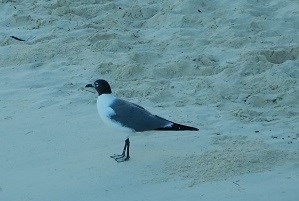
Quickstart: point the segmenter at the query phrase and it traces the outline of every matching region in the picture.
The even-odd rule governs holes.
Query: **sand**
[[[252,200],[293,201],[298,200],[299,168],[298,68],[299,64],[299,3],[295,0],[242,0],[237,2],[223,1],[184,0],[160,1],[152,0],[138,1],[88,0],[82,1],[58,0],[40,1],[26,0],[15,1],[1,0],[0,8],[0,200],[6,201],[25,200],[36,201],[71,200],[100,201],[125,200],[135,201],[146,200]],[[120,152],[123,145],[123,136],[111,130],[101,123],[96,110],[96,94],[85,91],[83,86],[100,78],[108,80],[111,84],[113,93],[119,97],[141,105],[152,112],[176,122],[198,127],[200,132],[147,132],[131,137],[131,160],[125,163],[117,163],[108,156]]]

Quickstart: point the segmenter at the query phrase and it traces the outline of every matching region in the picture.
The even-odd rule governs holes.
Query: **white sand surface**
[[[15,1],[1,0],[0,8],[0,201],[63,201],[101,201],[128,200],[132,201],[183,200],[217,200],[294,201],[299,199],[299,119],[298,115],[299,19],[299,4],[297,0],[242,0],[238,1],[170,0],[166,1],[146,0],[82,0],[78,1],[64,0],[51,0],[45,1],[23,0]],[[83,86],[100,78],[108,80],[111,84],[113,92],[119,97],[140,104],[154,113],[176,122],[198,127],[200,132],[148,132],[136,135],[131,140],[131,160],[124,163],[117,163],[108,156],[121,152],[124,138],[101,123],[96,110],[96,95],[85,91]],[[25,41],[15,40],[12,35]]]

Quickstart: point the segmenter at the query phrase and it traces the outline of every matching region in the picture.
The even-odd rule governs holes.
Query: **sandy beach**
[[[237,2],[228,1],[180,0],[165,1],[147,0],[87,0],[83,1],[57,0],[40,1],[28,0],[13,1],[1,0],[0,5],[0,187],[0,201],[83,201],[116,201],[120,200],[141,201],[171,200],[176,201],[220,200],[239,201],[297,201],[299,197],[299,91],[298,79],[299,55],[299,2],[295,0],[241,0]],[[176,122],[200,128],[198,132],[171,132],[151,131],[137,134],[131,138],[131,160],[118,164],[108,156],[121,151],[124,137],[102,123],[96,109],[96,95],[85,90],[84,86],[98,79],[104,79],[110,82],[114,96],[139,104],[153,113]]]

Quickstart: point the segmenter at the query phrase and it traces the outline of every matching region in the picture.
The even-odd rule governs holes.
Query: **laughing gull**
[[[117,98],[112,95],[111,87],[107,81],[102,79],[94,81],[94,84],[88,84],[84,87],[90,87],[95,88],[98,93],[97,106],[98,111],[99,115],[105,124],[117,128],[122,131],[131,133],[134,132],[140,132],[153,130],[168,131],[183,131],[187,130],[192,131],[198,131],[198,129],[193,127],[188,126],[175,123],[158,116],[152,114],[148,111],[142,107],[136,104]],[[122,154],[110,156],[118,162],[123,162],[129,160],[130,156],[129,151],[130,144],[129,137],[126,137],[125,143]]]

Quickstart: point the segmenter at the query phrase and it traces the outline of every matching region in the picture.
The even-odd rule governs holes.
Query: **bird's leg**
[[[122,162],[128,160],[130,158],[129,155],[129,150],[130,142],[128,137],[125,141],[125,143],[122,154],[118,155],[116,154],[112,156],[109,157],[113,158],[118,162]],[[127,157],[125,154],[127,150]]]
[[[129,160],[130,156],[129,157],[129,152],[130,142],[128,137],[125,141],[125,145],[123,153],[123,156],[122,157],[118,157],[114,158],[117,162],[123,162]],[[125,155],[125,151],[127,151],[126,158]]]
[[[117,158],[121,158],[125,157],[125,153],[127,145],[125,140],[125,143],[122,154],[115,154],[112,156],[109,157],[116,159]]]
[[[110,157],[115,159],[117,162],[121,162],[129,160],[130,157],[129,154],[130,141],[128,137],[125,141],[125,144],[122,154],[118,155],[116,154],[112,156],[110,156]],[[127,157],[125,154],[127,150]]]
[[[129,155],[129,151],[130,143],[129,139],[130,138],[126,139],[127,147],[127,158],[126,156],[127,160],[131,157]]]

